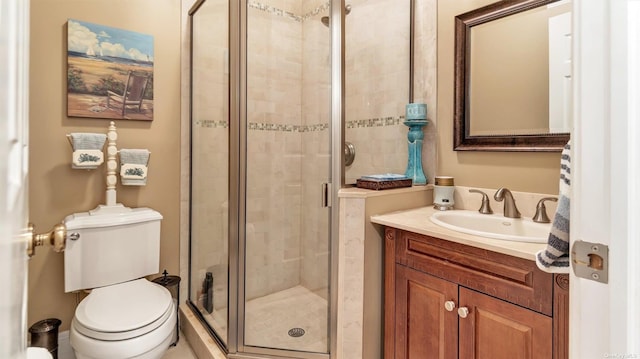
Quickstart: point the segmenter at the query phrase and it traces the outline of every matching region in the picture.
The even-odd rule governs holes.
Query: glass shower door
[[[215,332],[217,336],[225,345],[228,341],[229,255],[229,73],[228,65],[229,13],[227,0],[205,0],[190,12],[192,29],[191,68],[191,187],[190,289],[189,298],[192,305]]]
[[[258,351],[262,348],[289,350],[313,353],[328,353],[329,312],[330,210],[323,202],[322,188],[330,179],[330,70],[330,32],[320,19],[329,13],[329,3],[325,1],[305,1],[275,0],[264,6],[252,1],[247,4],[247,84],[246,101],[247,127],[245,256],[244,261],[244,345],[247,351]]]

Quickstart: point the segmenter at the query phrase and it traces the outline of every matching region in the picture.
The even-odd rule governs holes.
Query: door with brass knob
[[[35,248],[39,246],[44,246],[45,244],[49,244],[55,252],[61,252],[65,249],[67,233],[66,226],[62,223],[55,225],[51,231],[40,234],[35,234],[35,227],[32,223],[28,223],[28,233],[29,237],[28,240],[27,253],[30,258],[35,254]]]
[[[0,328],[0,358],[25,358],[27,348],[27,331],[28,275],[29,262],[25,250],[27,238],[27,224],[29,211],[27,193],[29,153],[28,139],[29,93],[28,61],[22,61],[29,58],[29,1],[3,2],[0,11],[0,42],[2,46],[0,53],[0,76],[3,80],[0,84],[0,125],[0,281],[3,285],[0,301],[0,316],[2,324]]]

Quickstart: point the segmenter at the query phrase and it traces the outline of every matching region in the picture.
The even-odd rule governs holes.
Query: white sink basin
[[[476,211],[460,210],[448,210],[450,211],[435,212],[430,218],[432,222],[439,226],[460,232],[479,236],[505,240],[525,242],[546,243],[551,225],[550,223],[537,223],[528,218],[520,218],[516,219],[504,217],[502,214],[491,214],[493,215],[482,214]]]

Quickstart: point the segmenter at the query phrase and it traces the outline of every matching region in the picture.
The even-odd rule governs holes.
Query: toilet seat
[[[164,355],[175,337],[177,318],[176,311],[172,310],[168,319],[156,329],[144,335],[124,340],[111,341],[94,339],[79,333],[76,329],[76,325],[72,324],[69,333],[70,343],[77,359],[161,359]]]
[[[148,333],[160,327],[174,312],[173,300],[168,290],[161,286],[144,279],[140,279],[132,281],[94,289],[78,306],[72,324],[79,333],[90,338],[107,341],[118,341],[138,337]]]

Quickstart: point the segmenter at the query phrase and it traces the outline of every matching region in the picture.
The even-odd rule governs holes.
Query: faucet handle
[[[546,212],[546,207],[544,203],[546,201],[552,201],[557,202],[558,199],[554,197],[546,197],[541,199],[540,199],[536,207],[536,212],[533,218],[533,221],[539,223],[549,223],[551,222]]]
[[[482,204],[479,210],[478,211],[483,214],[492,214],[493,212],[490,206],[490,203],[489,198],[487,194],[479,190],[475,189],[469,189],[470,194],[471,193],[478,193],[482,195]]]

